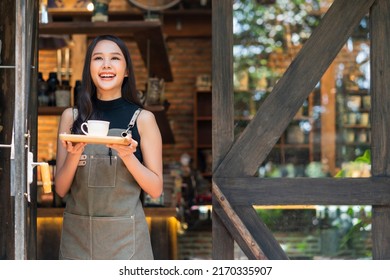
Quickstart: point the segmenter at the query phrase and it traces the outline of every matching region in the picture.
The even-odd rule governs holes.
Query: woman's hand
[[[56,167],[55,182],[55,189],[57,193],[60,197],[64,197],[69,191],[74,177],[75,175],[80,158],[86,144],[87,143],[79,143],[75,144],[70,142],[61,140],[58,136],[57,145]],[[74,119],[73,108],[66,108],[61,117],[58,130],[59,134],[64,133],[71,133],[71,128],[73,124]]]
[[[86,145],[86,143],[78,143],[74,145],[73,144],[72,142],[68,141],[61,140],[62,145],[66,150],[69,154],[77,155],[81,155],[84,150],[84,148]]]
[[[129,136],[127,136],[127,140],[128,139],[130,143],[128,146],[124,145],[114,144],[108,144],[107,147],[114,149],[118,154],[118,156],[122,159],[134,154],[138,146],[138,142],[133,139]]]

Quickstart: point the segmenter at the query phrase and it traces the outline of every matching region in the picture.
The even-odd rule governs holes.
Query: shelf
[[[362,90],[346,90],[346,94],[351,95],[369,95],[369,94],[368,90],[360,89]]]
[[[194,147],[195,165],[196,169],[200,171],[203,177],[208,180],[211,180],[212,174],[211,176],[212,162],[211,164],[212,158],[212,95],[210,90],[201,90],[198,88],[195,93],[194,98]]]
[[[350,124],[346,124],[342,126],[345,128],[360,129],[369,129],[372,127],[365,125],[354,124],[348,125]]]
[[[236,116],[235,118],[234,116],[234,121],[246,121],[248,122],[252,120],[254,116]]]
[[[212,148],[212,144],[198,144],[197,147],[199,149],[211,149]]]
[[[367,142],[352,142],[350,143],[344,143],[344,145],[349,146],[368,146],[371,144]]]
[[[364,113],[370,113],[371,111],[371,109],[366,108],[362,108],[355,110],[348,108],[346,108],[346,114],[351,113],[357,113],[355,114]]]
[[[196,92],[197,90],[197,93],[199,93],[212,94],[212,90],[210,89],[197,88]]]
[[[169,59],[161,22],[157,20],[152,21],[136,20],[131,21],[120,21],[98,22],[83,21],[81,22],[74,21],[66,22],[51,22],[47,24],[39,24],[39,35],[60,35],[85,34],[93,36],[108,34],[111,34],[119,36],[133,36],[141,53],[145,66],[150,62],[149,70],[150,76],[156,76],[163,79],[167,82],[173,82],[173,77]],[[150,51],[148,51],[148,46]]]
[[[302,143],[304,144],[277,144],[276,143],[275,148],[292,149],[308,149],[310,148],[310,144],[306,144]]]
[[[203,172],[200,174],[204,177],[212,177],[212,172]]]
[[[212,120],[212,116],[198,116],[197,119],[199,121],[211,121]]]
[[[47,115],[58,116],[62,114],[63,112],[67,107],[57,107],[45,106],[43,107],[38,107],[38,115]]]

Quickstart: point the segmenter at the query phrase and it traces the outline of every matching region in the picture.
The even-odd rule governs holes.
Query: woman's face
[[[113,99],[121,96],[121,87],[125,76],[127,76],[126,60],[122,52],[116,43],[108,40],[101,40],[96,46],[92,54],[90,66],[90,73],[93,81],[97,89],[97,96],[102,99]]]

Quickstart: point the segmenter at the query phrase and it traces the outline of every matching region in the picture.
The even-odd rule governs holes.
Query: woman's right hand
[[[64,197],[69,191],[78,166],[79,161],[82,153],[83,153],[86,143],[74,143],[67,141],[63,141],[58,136],[57,149],[56,164],[55,185],[55,189],[57,193],[60,197]],[[73,124],[74,119],[73,108],[66,108],[63,113],[60,120],[58,132],[60,133],[71,133],[71,128]]]
[[[86,145],[86,143],[76,143],[74,146],[72,142],[68,141],[66,141],[62,140],[61,142],[63,147],[65,148],[68,153],[75,155],[81,155],[84,150],[84,148]]]

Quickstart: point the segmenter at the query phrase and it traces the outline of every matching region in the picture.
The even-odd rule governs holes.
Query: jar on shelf
[[[78,102],[78,97],[81,90],[81,87],[82,85],[80,80],[77,80],[75,83],[74,91],[73,96],[73,106],[77,106]]]
[[[61,85],[57,87],[56,91],[55,92],[56,106],[61,107],[69,107],[70,105],[70,96],[71,88],[68,80],[63,80]]]
[[[50,72],[49,75],[49,79],[47,80],[48,86],[48,106],[56,106],[56,98],[55,93],[59,85],[59,81],[57,77],[57,73],[55,72]]]
[[[41,106],[48,106],[49,99],[48,98],[48,85],[46,81],[43,78],[42,72],[39,72],[38,75],[38,105]]]

